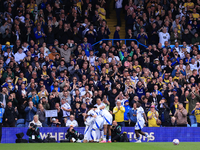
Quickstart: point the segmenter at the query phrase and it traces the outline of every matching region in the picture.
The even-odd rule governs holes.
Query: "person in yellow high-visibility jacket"
[[[115,116],[115,121],[117,121],[118,125],[120,125],[122,127],[126,126],[125,125],[124,120],[124,116],[125,108],[121,105],[121,101],[119,100],[118,100],[116,105],[113,109],[113,113]]]

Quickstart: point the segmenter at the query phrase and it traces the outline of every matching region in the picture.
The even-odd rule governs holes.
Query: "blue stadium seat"
[[[18,119],[16,123],[16,127],[25,127],[25,120],[23,119]]]
[[[192,124],[191,127],[197,127],[197,124]]]
[[[2,45],[2,51],[3,49],[5,46],[6,45]],[[10,45],[10,46],[12,49],[14,45]]]
[[[19,124],[15,127],[25,127],[25,124]]]

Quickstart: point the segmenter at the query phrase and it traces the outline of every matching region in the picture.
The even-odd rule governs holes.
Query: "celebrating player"
[[[144,126],[145,122],[147,122],[147,118],[145,112],[144,114],[144,109],[142,108],[140,103],[138,101],[137,106],[137,121],[135,126],[136,140],[137,140],[136,143],[141,143],[141,139],[138,137],[140,137],[139,134],[140,134],[147,137],[147,142],[149,141],[151,137],[143,132],[141,131]],[[145,117],[145,121],[144,119]]]

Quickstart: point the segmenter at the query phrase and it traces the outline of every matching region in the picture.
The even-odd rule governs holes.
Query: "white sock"
[[[94,141],[98,141],[96,139],[96,130],[92,129],[92,135],[94,139]]]
[[[103,138],[104,136],[104,131],[102,130],[100,130],[100,137]]]
[[[104,141],[106,141],[106,135],[104,135],[103,140]]]

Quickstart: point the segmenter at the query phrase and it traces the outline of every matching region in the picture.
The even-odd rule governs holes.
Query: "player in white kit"
[[[100,109],[95,106],[94,107],[93,109],[96,114],[96,117],[93,118],[95,118],[94,121],[92,128],[92,134],[94,141],[95,142],[99,142],[100,136],[100,130],[104,129],[103,128],[104,119],[103,118],[100,113]]]
[[[88,110],[87,114],[83,114],[83,115],[85,118],[85,125],[86,125],[84,133],[84,141],[83,142],[85,143],[90,141],[93,140],[91,135],[94,119],[95,115],[96,115],[94,111],[93,110],[93,105],[89,105],[88,108],[89,106],[89,112]]]
[[[111,143],[111,129],[113,118],[111,114],[105,109],[105,104],[103,103],[102,102],[100,98],[98,98],[96,102],[98,104],[94,105],[101,110],[100,113],[104,120],[103,126],[104,130],[102,131],[105,131],[100,134],[103,136],[103,141],[100,142],[102,143],[106,143],[107,131],[108,128],[109,132],[109,138],[108,143]]]
[[[140,143],[141,141],[142,140],[138,137],[140,137],[139,134],[140,134],[147,137],[147,143],[151,137],[146,134],[145,133],[141,131],[144,126],[145,122],[147,122],[147,118],[143,108],[142,108],[140,103],[137,103],[137,111],[136,109],[137,113],[137,121],[135,127],[136,139],[137,141],[135,142]],[[145,117],[145,121],[144,119]]]

